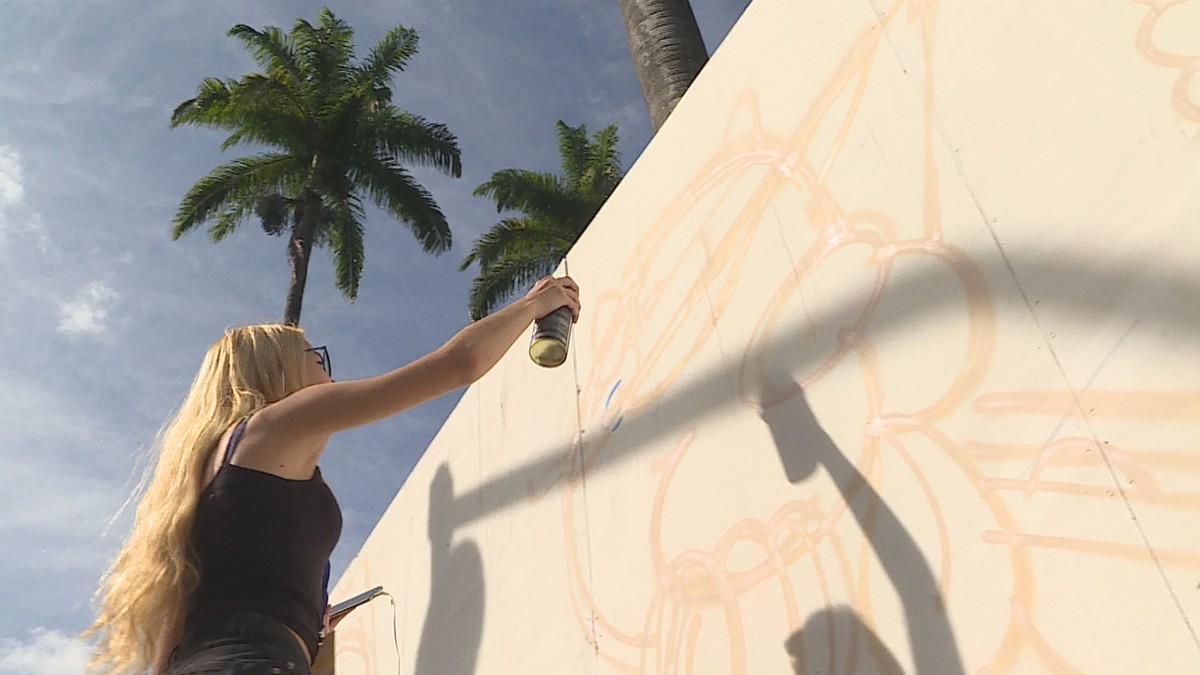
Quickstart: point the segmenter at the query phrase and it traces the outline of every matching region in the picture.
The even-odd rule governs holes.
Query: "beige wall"
[[[337,673],[791,673],[795,656],[803,672],[1163,673],[1200,671],[1200,61],[1200,2],[1021,0],[862,2],[756,0],[567,261],[587,303],[566,366],[551,371],[530,364],[522,341],[459,405],[333,593],[336,600],[380,583],[393,594],[356,612],[337,629]]]

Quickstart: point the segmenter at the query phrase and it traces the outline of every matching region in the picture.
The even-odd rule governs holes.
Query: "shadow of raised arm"
[[[940,590],[940,586],[917,543],[894,512],[839,449],[817,421],[800,386],[792,382],[793,395],[762,411],[762,417],[768,426],[790,482],[798,483],[812,476],[818,466],[823,466],[850,510],[901,600],[914,661],[917,672],[944,675],[964,673],[964,669]]]

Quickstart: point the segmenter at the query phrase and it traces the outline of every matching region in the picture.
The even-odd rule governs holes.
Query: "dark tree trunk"
[[[707,52],[693,12],[688,0],[619,0],[633,63],[655,132],[660,128],[707,61]]]
[[[298,208],[296,219],[288,245],[288,259],[291,270],[291,274],[285,307],[284,324],[298,327],[307,278],[307,272],[317,223],[320,216],[321,202],[319,196],[309,193],[302,201]]]

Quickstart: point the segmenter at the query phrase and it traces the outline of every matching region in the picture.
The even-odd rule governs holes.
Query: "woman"
[[[576,321],[580,310],[578,287],[569,277],[541,279],[525,297],[466,327],[435,352],[385,375],[354,381],[332,382],[327,353],[311,346],[298,328],[272,325],[234,329],[210,349],[180,410],[163,434],[156,470],[138,507],[132,531],[101,581],[99,617],[87,633],[100,635],[93,670],[181,675],[196,673],[309,673],[326,607],[323,574],[341,527],[340,511],[316,467],[331,434],[389,416],[473,383],[488,371],[532,322],[563,306],[570,308]]]

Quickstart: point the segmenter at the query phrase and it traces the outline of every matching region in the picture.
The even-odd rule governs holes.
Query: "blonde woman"
[[[327,350],[310,346],[301,330],[279,324],[232,329],[208,352],[180,411],[164,432],[155,472],[138,506],[132,531],[101,581],[99,616],[87,634],[99,636],[92,670],[180,675],[200,673],[309,673],[327,608],[324,596],[324,568],[340,534],[341,513],[317,466],[331,434],[379,420],[470,384],[487,372],[532,322],[565,305],[579,318],[579,288],[569,277],[541,279],[525,297],[468,326],[433,353],[389,373],[355,381],[333,382]]]

